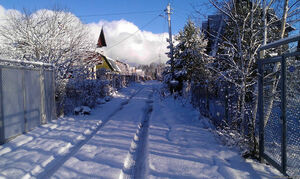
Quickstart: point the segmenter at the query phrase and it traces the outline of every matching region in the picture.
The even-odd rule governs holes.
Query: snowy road
[[[122,90],[117,94],[113,100],[96,108],[90,116],[74,116],[57,120],[38,128],[7,143],[0,147],[0,177],[9,178],[278,178],[279,172],[269,167],[250,160],[246,161],[240,157],[237,152],[222,145],[218,142],[207,128],[207,120],[201,117],[198,112],[188,105],[182,106],[181,103],[170,98],[161,99],[158,92],[159,83],[150,82],[143,84],[137,84]]]

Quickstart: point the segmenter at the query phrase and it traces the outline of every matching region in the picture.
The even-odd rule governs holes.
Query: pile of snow
[[[201,115],[200,114],[199,119],[200,123],[203,128],[206,129],[210,129],[214,130],[215,128],[215,127],[208,118],[205,117]]]
[[[224,129],[219,128],[213,131],[217,139],[223,144],[231,148],[237,147],[241,150],[239,151],[246,151],[249,147],[249,141],[242,136],[238,131],[231,129],[227,127],[223,128]]]
[[[99,104],[105,104],[107,102],[102,98],[97,98],[96,103]]]
[[[187,73],[188,72],[184,69],[180,70],[175,71],[175,74],[174,74],[176,78],[178,78],[186,75]]]
[[[170,84],[173,86],[177,86],[179,83],[179,81],[173,79],[173,80],[170,81]]]
[[[74,110],[74,114],[77,115],[81,115],[79,114],[86,115],[90,115],[91,111],[91,108],[87,106],[78,106],[80,107],[76,107]]]
[[[104,98],[106,102],[109,102],[111,99],[111,97],[109,96],[107,96]]]

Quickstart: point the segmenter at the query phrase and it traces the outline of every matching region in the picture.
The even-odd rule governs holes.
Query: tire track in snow
[[[165,124],[167,128],[168,128],[166,132],[165,137],[168,141],[172,141],[171,137],[170,136],[170,135],[172,131],[172,126],[166,121],[168,120],[162,120],[162,123]],[[158,105],[160,106],[159,109],[162,110],[160,109],[168,110],[168,108],[164,103],[163,105],[162,100],[161,97],[159,102],[158,100]],[[160,96],[160,91],[157,89],[155,89],[156,94],[159,94]],[[164,115],[165,117],[165,113],[163,112],[161,112],[163,117]],[[171,112],[170,110],[168,114],[172,114],[172,110]],[[165,119],[168,119],[168,116],[166,116]]]
[[[162,112],[162,116],[164,116],[166,117],[163,118],[166,120],[162,120],[162,123],[166,125],[168,129],[166,132],[165,136],[168,141],[172,141],[171,137],[170,136],[170,135],[172,131],[172,126],[169,124],[167,118],[168,120],[168,116],[166,116],[165,115],[165,112]],[[164,109],[165,111],[168,110],[168,107],[160,101],[158,104],[159,104],[160,108],[160,109]],[[174,112],[170,111],[169,112],[168,114],[172,114]]]
[[[147,151],[148,136],[149,120],[153,109],[152,105],[153,101],[152,99],[153,95],[153,90],[152,92],[148,97],[148,99],[146,103],[143,117],[139,125],[136,133],[130,147],[129,152],[125,160],[123,168],[119,177],[119,179],[135,179],[146,178],[148,169],[148,149]]]
[[[104,120],[103,121],[99,121],[96,125],[96,127],[92,127],[93,131],[89,133],[84,135],[82,140],[74,146],[72,146],[65,150],[69,150],[69,152],[63,156],[55,156],[54,159],[45,166],[43,166],[44,170],[44,171],[35,176],[39,179],[49,178],[69,159],[77,153],[82,147],[84,145],[104,126],[109,120],[119,112],[130,102],[132,98],[142,91],[143,87],[141,87],[129,97],[126,101],[122,102],[119,108],[118,108],[114,111]],[[34,177],[28,173],[26,177],[24,178],[29,178]],[[35,172],[31,172],[29,173],[33,173]]]

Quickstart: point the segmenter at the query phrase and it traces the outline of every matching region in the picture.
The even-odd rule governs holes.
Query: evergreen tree
[[[195,24],[194,22],[189,19],[187,23],[184,27],[175,38],[178,43],[174,48],[174,78],[178,83],[177,89],[181,94],[182,87],[184,82],[199,82],[204,81],[207,76],[207,71],[205,66],[207,62],[207,56],[205,53],[208,40],[204,39],[204,34],[200,30]],[[170,64],[170,60],[166,63]],[[166,75],[169,76],[171,75]]]

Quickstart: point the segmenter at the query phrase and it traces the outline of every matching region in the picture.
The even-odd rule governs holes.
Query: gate
[[[300,34],[298,35],[276,41],[260,47],[258,53],[258,57],[262,50],[268,51],[269,54],[273,52],[280,51],[284,49],[288,50],[287,52],[282,54],[271,57],[258,60],[258,69],[259,75],[258,86],[259,90],[258,99],[259,129],[259,156],[261,161],[265,160],[287,176],[294,177],[300,177],[300,58],[299,44],[300,38]],[[296,47],[291,50],[291,45],[298,41],[298,48]]]

